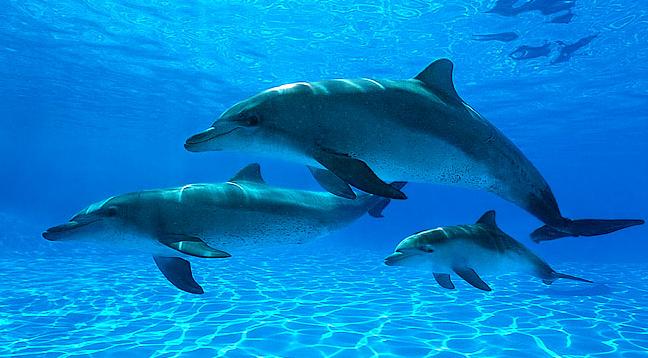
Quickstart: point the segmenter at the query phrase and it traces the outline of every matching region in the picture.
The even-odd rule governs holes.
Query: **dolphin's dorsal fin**
[[[432,89],[443,96],[446,99],[455,102],[462,103],[462,101],[455,89],[452,78],[453,64],[449,59],[440,59],[435,61],[427,67],[414,78],[424,83],[428,88]]]
[[[265,182],[261,175],[261,171],[259,163],[253,163],[244,167],[231,178],[230,177],[229,182],[245,181],[250,182],[265,184]]]
[[[490,210],[485,213],[478,219],[476,223],[478,224],[489,225],[487,226],[497,227],[496,220],[495,221],[496,216],[496,212],[494,210]]]

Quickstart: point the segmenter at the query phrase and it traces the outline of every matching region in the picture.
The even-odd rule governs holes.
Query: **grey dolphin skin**
[[[414,78],[402,80],[344,79],[309,83],[301,82],[279,86],[262,92],[231,107],[210,128],[187,139],[184,148],[193,152],[225,150],[260,153],[319,168],[326,168],[338,176],[338,184],[323,183],[323,187],[338,195],[350,197],[350,185],[369,193],[391,198],[404,199],[406,195],[386,182],[391,181],[425,182],[468,187],[492,192],[526,210],[546,224],[532,233],[533,240],[537,242],[569,236],[591,236],[609,233],[631,226],[643,224],[643,220],[571,220],[562,216],[550,187],[536,168],[508,138],[461,99],[455,90],[452,80],[453,63],[449,60],[441,59],[434,62]]]
[[[169,281],[178,288],[189,293],[200,294],[204,292],[201,286],[194,280],[188,258],[228,258],[233,251],[279,244],[297,244],[316,238],[349,224],[367,212],[374,217],[381,217],[381,212],[390,201],[386,198],[363,194],[356,200],[349,200],[323,192],[292,190],[269,186],[262,180],[259,164],[252,164],[244,168],[226,183],[214,184],[192,184],[177,188],[143,191],[116,196],[91,205],[74,216],[68,223],[50,228],[42,234],[44,238],[51,241],[78,240],[105,246],[111,250],[119,250],[153,255],[154,260],[160,270]],[[401,188],[405,183],[393,183],[394,187]]]
[[[450,275],[455,274],[474,287],[486,291],[491,291],[490,286],[481,279],[480,274],[492,274],[516,272],[521,273],[527,273],[539,278],[546,284],[550,284],[557,279],[562,278],[591,283],[591,281],[557,272],[551,268],[548,264],[517,241],[498,228],[495,221],[495,211],[488,211],[474,224],[442,227],[417,233],[408,237],[399,243],[394,253],[385,259],[385,264],[392,266],[412,266],[431,270],[435,279],[440,286],[447,289],[455,289]]]

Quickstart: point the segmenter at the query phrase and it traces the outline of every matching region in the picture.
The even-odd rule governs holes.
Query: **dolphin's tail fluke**
[[[610,233],[633,226],[644,224],[644,220],[637,219],[635,220],[628,219],[610,220],[600,219],[602,220],[592,219],[570,220],[566,218],[565,225],[558,227],[554,227],[545,225],[532,232],[531,237],[534,242],[538,243],[544,241],[548,241],[570,236],[576,237],[581,236],[596,236]]]
[[[372,204],[367,211],[369,215],[375,218],[382,218],[383,216],[382,211],[388,206],[392,199],[389,198],[372,195]],[[389,184],[394,188],[398,190],[402,189],[408,182],[393,182]]]

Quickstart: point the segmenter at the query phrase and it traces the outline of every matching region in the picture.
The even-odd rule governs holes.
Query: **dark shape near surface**
[[[197,283],[193,277],[191,267],[189,262],[181,258],[175,257],[153,256],[154,260],[159,269],[168,280],[170,282],[176,287],[186,292],[194,294],[203,294],[204,292],[203,288]]]
[[[567,44],[562,41],[555,41],[560,47],[560,51],[557,57],[551,61],[552,64],[560,63],[568,61],[573,55],[576,51],[587,45],[598,36],[598,34],[594,34],[589,36],[584,37],[571,44]]]
[[[552,15],[564,11],[571,12],[575,4],[575,0],[530,0],[526,1],[514,0],[498,0],[493,8],[487,11],[487,13],[495,13],[504,16],[510,16],[508,17],[516,16],[522,13],[534,11],[538,11],[545,15]]]
[[[508,55],[515,60],[525,60],[542,57],[546,57],[550,54],[551,50],[551,43],[546,43],[541,46],[532,46],[524,45],[520,46]]]
[[[492,41],[509,42],[515,40],[520,36],[514,32],[502,32],[504,33],[482,34],[477,34],[473,35],[473,41]]]
[[[570,23],[574,16],[574,13],[570,11],[569,12],[551,19],[550,23]]]

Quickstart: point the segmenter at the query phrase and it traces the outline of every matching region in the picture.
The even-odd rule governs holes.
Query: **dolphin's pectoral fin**
[[[168,234],[163,236],[159,241],[169,247],[173,249],[188,255],[203,258],[227,258],[232,256],[229,253],[213,248],[206,244],[204,241],[197,237],[185,235]]]
[[[343,180],[328,170],[308,166],[308,168],[315,179],[323,188],[334,195],[349,199],[355,199],[356,195],[350,186]]]
[[[491,291],[491,289],[479,276],[472,268],[464,267],[456,267],[452,270],[464,280],[474,287],[484,291]]]
[[[322,148],[314,154],[314,159],[332,172],[343,181],[350,184],[355,187],[366,192],[380,196],[395,199],[407,199],[406,195],[399,190],[381,180],[369,167],[366,163],[360,160],[353,158],[347,154],[338,153]]]
[[[455,289],[455,287],[451,280],[450,276],[449,274],[439,273],[433,273],[433,275],[437,283],[442,287],[446,289],[451,289],[449,290]]]
[[[204,292],[201,286],[197,283],[193,277],[190,264],[188,261],[178,257],[153,256],[155,262],[162,274],[177,288],[186,292],[196,294],[203,294]]]
[[[253,163],[244,167],[231,178],[230,177],[229,182],[244,181],[252,182],[261,184],[265,184],[264,178],[262,178],[260,166],[258,163]]]

